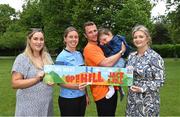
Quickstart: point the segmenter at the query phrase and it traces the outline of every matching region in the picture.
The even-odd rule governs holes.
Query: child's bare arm
[[[125,45],[122,41],[122,44],[121,49],[122,53],[125,53],[126,49]]]

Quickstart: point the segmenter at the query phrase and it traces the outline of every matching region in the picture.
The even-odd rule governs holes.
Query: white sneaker
[[[106,99],[109,99],[114,95],[115,91],[113,86],[109,86],[109,88],[108,86],[109,90],[106,95],[106,97],[105,95]]]

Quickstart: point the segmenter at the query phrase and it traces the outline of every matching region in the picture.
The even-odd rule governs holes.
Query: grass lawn
[[[161,102],[160,115],[163,116],[180,116],[180,98],[179,100],[180,94],[180,59],[176,60],[172,59],[165,59],[166,73],[166,79],[164,87],[162,87],[161,92]],[[1,82],[0,89],[0,116],[12,116],[14,115],[16,99],[15,98],[16,90],[12,89],[11,86],[11,69],[14,59],[10,58],[0,58],[0,84]],[[54,114],[55,116],[59,116],[59,110],[57,101],[59,93],[59,88],[58,86],[54,86]],[[116,111],[116,115],[119,116],[124,116],[126,104],[126,96],[125,98],[121,103],[118,98],[118,106]],[[95,104],[92,99],[92,96],[91,99],[91,103],[87,108],[86,112],[86,116],[97,116]],[[127,87],[124,87],[126,91],[127,91]],[[90,91],[89,94],[91,96]]]

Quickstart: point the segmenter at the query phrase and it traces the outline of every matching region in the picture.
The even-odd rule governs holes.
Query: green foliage
[[[26,33],[24,28],[22,27],[17,23],[14,23],[12,24],[8,27],[6,32],[4,33],[3,34],[1,38],[1,42],[0,45],[1,45],[0,47],[3,48],[7,48],[11,49],[11,48],[15,49],[19,49],[24,48],[25,42],[26,41],[25,37]]]
[[[123,6],[122,10],[118,10],[116,13],[116,15],[113,15],[113,19],[114,17],[116,24],[115,22],[115,27],[114,32],[121,34],[128,35],[126,36],[130,37],[129,33],[130,35],[131,30],[135,25],[140,24],[147,26],[150,30],[151,28],[152,22],[150,20],[150,12],[152,8],[152,7],[149,1],[145,0],[127,0],[123,5]]]
[[[15,9],[10,7],[9,5],[5,4],[0,4],[0,37],[2,33],[3,34],[5,31],[6,33],[6,28],[10,25],[12,21],[11,20],[11,16],[12,18],[15,14]]]
[[[50,0],[41,0],[40,3],[42,14],[43,21],[44,25],[44,29],[47,39],[47,45],[50,51],[53,50],[55,50],[59,48],[63,48],[63,35],[65,28],[69,26],[70,24],[71,19],[72,21],[70,14],[72,7],[71,9],[71,4],[69,0],[65,1],[54,0],[48,1]]]
[[[24,5],[23,11],[20,15],[20,19],[21,25],[22,25],[28,29],[33,28],[43,28],[42,16],[41,13],[38,0],[33,0],[35,1],[28,1],[26,5],[25,7]]]
[[[164,23],[158,22],[157,21],[154,25],[154,31],[153,29],[152,39],[153,43],[158,44],[172,44],[173,42],[173,41],[170,37],[170,32],[169,34],[168,25],[167,27]]]
[[[84,38],[83,35],[83,24],[87,21],[93,21],[99,26],[107,27],[113,29],[114,33],[118,33],[128,36],[126,37],[130,37],[129,32],[130,32],[132,27],[138,23],[143,24],[149,27],[151,27],[150,15],[150,11],[152,7],[149,1],[145,0],[126,0],[128,1],[120,0],[105,0],[107,1],[101,0],[78,0],[80,1],[74,0],[68,0],[64,1],[54,0],[48,1],[50,0],[40,0],[39,4],[41,7],[42,14],[45,33],[47,36],[47,40],[48,48],[51,50],[55,50],[59,48],[63,48],[64,47],[63,42],[63,38],[62,36],[65,29],[69,26],[74,26],[79,30],[80,38]],[[79,48],[83,48],[86,43],[86,39],[82,39],[79,44]]]
[[[162,45],[152,45],[152,48],[164,58],[171,58],[176,57],[180,58],[180,44],[174,44],[176,45],[170,44],[164,44]]]
[[[9,10],[6,7],[6,12],[0,12],[1,13],[5,15],[6,15],[6,19],[8,18],[10,19],[8,19],[10,23],[5,22],[3,22],[7,24],[6,29],[0,36],[0,50],[4,52],[1,52],[1,55],[16,55],[22,51],[24,49],[26,40],[27,32],[30,29],[28,28],[37,27],[43,27],[43,25],[41,19],[42,18],[41,13],[38,6],[38,2],[35,0],[36,1],[27,2],[23,9],[23,12],[19,14],[19,18],[13,16],[18,19],[13,19],[9,17],[11,16],[12,18],[12,13],[17,14],[14,9],[10,7]],[[1,6],[0,8],[1,10]],[[1,22],[0,24],[2,24]],[[1,25],[0,27],[1,29]]]
[[[180,58],[180,44],[175,44],[175,50],[174,54],[175,52],[175,57],[176,57]]]
[[[124,26],[123,30],[127,30],[129,25],[130,27],[131,25],[131,27],[136,24],[139,24],[150,25],[151,23],[149,19],[150,17],[150,11],[152,8],[152,7],[149,1],[144,0],[138,1],[140,0],[127,0],[123,7],[123,9],[119,11],[118,16],[115,16],[115,17],[117,21],[120,25],[124,25]],[[124,23],[126,24],[123,24]]]
[[[101,26],[110,28],[115,34],[119,33],[118,34],[126,36],[128,42],[131,46],[131,31],[134,26],[138,24],[145,25],[151,32],[153,31],[153,39],[157,40],[158,39],[163,39],[160,41],[155,41],[158,43],[172,43],[168,32],[170,31],[171,39],[173,34],[177,41],[179,37],[178,34],[178,28],[172,28],[165,25],[156,25],[156,30],[152,30],[153,26],[152,22],[150,18],[152,6],[149,0],[59,0],[25,0],[26,2],[23,7],[23,12],[19,14],[19,19],[14,20],[13,24],[9,24],[6,27],[6,31],[0,34],[0,42],[1,48],[9,48],[14,49],[12,48],[19,49],[24,48],[25,39],[26,33],[30,28],[43,28],[44,32],[45,32],[46,44],[51,54],[56,55],[64,48],[63,37],[64,30],[69,26],[73,26],[77,28],[79,32],[80,41],[79,42],[78,49],[82,50],[86,44],[86,40],[83,34],[83,24],[87,21],[94,21],[99,28]],[[173,40],[173,43],[178,42]],[[172,29],[174,30],[168,30]]]
[[[170,7],[175,5],[176,6],[176,10],[174,11],[169,12],[169,15],[168,13],[169,16],[170,21],[171,20],[173,25],[176,27],[180,26],[180,19],[179,21],[180,17],[180,0],[172,0],[174,1],[167,0],[167,4],[168,2],[167,7],[169,10],[170,8]]]
[[[172,11],[167,14],[167,18],[170,26],[169,27],[171,34],[172,39],[173,37],[174,43],[180,43],[180,37],[179,39],[180,35],[180,32],[179,34],[180,30],[180,19],[179,21],[180,17],[180,0],[176,0],[170,1],[172,0],[167,0],[167,8],[170,9],[170,7],[175,6],[176,6],[176,10]]]
[[[1,42],[0,40],[0,47],[1,55],[0,53],[1,57],[3,55],[16,55],[20,53],[25,48],[26,36],[26,31],[18,22],[14,22],[16,23],[13,23],[8,27],[6,32],[4,33],[3,34],[0,38]]]

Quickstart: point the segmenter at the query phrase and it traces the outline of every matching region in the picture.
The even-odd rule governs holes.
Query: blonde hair
[[[32,37],[35,33],[40,32],[44,35],[44,33],[42,31],[38,30],[33,30],[28,34],[27,38],[26,47],[24,52],[26,56],[27,55],[32,63],[33,64],[38,68],[42,68],[43,67],[39,65],[33,58],[34,58],[33,51],[30,45],[30,41]],[[52,58],[51,60],[49,53],[48,55],[48,53],[46,48],[45,45],[44,46],[40,52],[40,55],[42,59],[42,61],[44,65],[53,64]]]
[[[148,42],[149,47],[152,43],[152,41],[149,31],[145,26],[141,25],[139,25],[135,26],[132,30],[132,37],[133,37],[135,32],[140,31],[142,31],[146,36],[149,41]]]
[[[98,39],[99,39],[101,35],[105,34],[106,35],[112,34],[111,30],[107,28],[99,28],[98,31]]]

